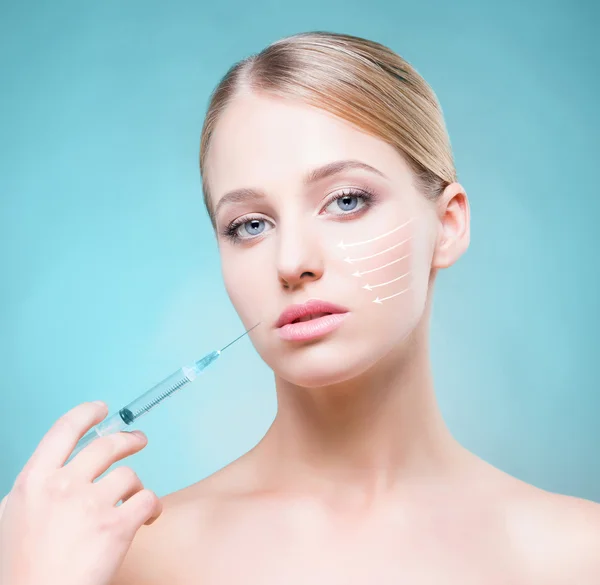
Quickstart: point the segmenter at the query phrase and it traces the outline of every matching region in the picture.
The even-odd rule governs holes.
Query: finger
[[[115,505],[120,501],[126,501],[138,492],[144,489],[143,485],[140,479],[137,475],[131,468],[123,466],[112,471],[94,485],[94,489],[98,492],[103,500],[111,505]]]
[[[44,471],[54,470],[63,466],[78,442],[86,432],[105,418],[108,412],[107,406],[102,403],[85,402],[67,412],[59,418],[41,440],[34,452],[25,466],[28,470],[34,469]]]
[[[150,525],[159,517],[162,512],[162,503],[156,495],[150,490],[144,489],[134,495],[116,509],[123,515],[125,521],[129,526],[130,532],[135,533],[143,524]]]
[[[131,432],[118,432],[98,438],[82,450],[67,464],[64,468],[91,482],[104,473],[113,464],[141,450],[147,443],[147,436],[139,430]]]

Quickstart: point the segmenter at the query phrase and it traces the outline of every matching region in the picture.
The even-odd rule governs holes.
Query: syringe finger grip
[[[99,423],[99,424],[95,426],[85,435],[80,439],[70,456],[69,461],[84,448],[99,437],[118,432],[126,428],[127,424],[123,420],[119,413],[117,412]]]

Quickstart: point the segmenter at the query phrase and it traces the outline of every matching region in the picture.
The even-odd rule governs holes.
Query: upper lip
[[[348,309],[323,300],[313,299],[301,304],[294,304],[287,307],[281,314],[276,323],[277,328],[281,327],[307,315],[318,313],[343,313],[348,312]]]

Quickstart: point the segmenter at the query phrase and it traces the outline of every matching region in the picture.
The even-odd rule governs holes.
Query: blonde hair
[[[410,64],[390,49],[376,42],[344,34],[317,31],[296,34],[274,42],[259,53],[238,62],[230,68],[212,93],[202,131],[200,147],[200,167],[205,204],[214,226],[214,217],[206,171],[206,162],[212,136],[221,113],[238,94],[244,91],[296,100],[331,113],[395,147],[404,157],[414,174],[416,187],[429,199],[436,199],[448,184],[457,180],[451,147],[442,112],[435,93]]]

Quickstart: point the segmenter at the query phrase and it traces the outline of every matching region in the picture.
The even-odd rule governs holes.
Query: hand
[[[98,481],[93,482],[114,463],[141,450],[148,443],[145,435],[139,431],[117,433],[97,439],[80,451],[72,460],[65,464],[80,438],[108,415],[106,405],[99,403],[83,403],[62,416],[45,435],[17,478],[10,492],[0,503],[0,585],[108,585],[118,570],[138,529],[143,525],[152,523],[162,512],[161,503],[154,493],[145,489],[134,471],[127,467],[118,467]]]

